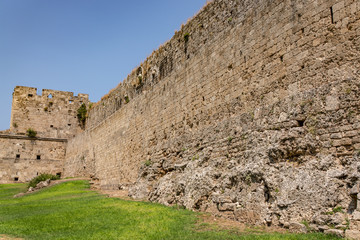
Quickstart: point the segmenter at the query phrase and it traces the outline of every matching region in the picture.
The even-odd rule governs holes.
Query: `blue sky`
[[[129,1],[117,0],[0,0],[0,122],[0,130],[8,129],[10,124],[12,93],[15,85],[37,87],[39,93],[43,88],[74,92],[74,94],[83,93],[89,93],[91,101],[96,102],[111,89],[124,79],[137,66],[158,47],[172,37],[175,31],[205,5],[206,0],[133,0]]]

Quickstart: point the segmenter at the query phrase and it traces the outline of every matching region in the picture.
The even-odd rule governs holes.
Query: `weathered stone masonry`
[[[305,228],[300,222],[308,222],[313,229],[344,235],[343,229],[352,228],[348,235],[359,229],[359,194],[360,164],[358,158],[360,146],[359,86],[360,68],[360,2],[353,0],[327,0],[277,1],[263,0],[249,1],[217,0],[209,4],[166,43],[156,51],[129,75],[127,79],[108,94],[90,112],[86,131],[71,140],[67,149],[65,171],[68,176],[85,175],[98,179],[102,188],[129,188],[131,197],[144,198],[161,203],[182,205],[187,208],[211,212],[236,220],[257,224],[278,225],[291,228]]]
[[[11,117],[10,129],[5,131],[0,131],[0,183],[28,181],[39,174],[44,173],[49,173],[61,175],[63,172],[67,141],[68,138],[73,136],[82,131],[77,116],[77,111],[83,103],[88,105],[88,94],[81,94],[74,96],[72,92],[67,92],[43,89],[41,95],[37,95],[37,89],[35,88],[17,86],[14,90]],[[28,137],[26,133],[29,128],[34,129],[37,133],[35,138]]]
[[[45,89],[43,89],[41,95],[37,95],[37,89],[28,87],[17,86],[14,90],[13,97],[10,128],[10,132],[18,134],[25,134],[28,128],[34,128],[42,137],[61,138],[66,138],[73,137],[76,133],[80,133],[81,129],[78,123],[77,112],[82,103],[88,104],[88,94],[78,94],[78,96],[74,96],[72,92],[68,92]]]
[[[66,149],[66,139],[40,138],[34,139],[23,136],[5,135],[1,134],[0,137],[0,183],[6,183],[14,181],[28,181],[38,174],[43,173],[61,174],[63,171],[64,161]]]
[[[143,198],[168,205],[177,204],[191,209],[209,212],[242,222],[280,226],[301,231],[311,229],[355,238],[360,235],[360,113],[360,2],[356,0],[216,0],[210,3],[167,42],[150,56],[122,82],[89,111],[85,132],[81,132],[72,112],[67,112],[69,119],[60,123],[57,131],[48,128],[52,118],[37,127],[47,137],[68,138],[78,133],[70,139],[66,147],[64,171],[66,176],[89,176],[98,181],[101,188],[126,189],[133,198]],[[41,104],[36,105],[37,115],[28,114],[18,102],[13,108],[31,122],[43,113],[46,120],[49,101],[43,93]],[[24,132],[28,126],[20,126],[18,132]],[[17,122],[15,113],[12,117],[12,123]],[[58,114],[67,113],[58,107]],[[71,124],[71,131],[66,129],[67,124]]]

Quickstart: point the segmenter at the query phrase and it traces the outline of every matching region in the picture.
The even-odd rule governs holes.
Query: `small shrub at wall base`
[[[45,181],[49,179],[52,180],[56,180],[60,179],[60,177],[55,175],[49,174],[47,174],[43,173],[45,174],[40,174],[40,175],[34,178],[29,182],[28,187],[28,188],[32,187],[36,187],[37,184],[43,181]]]
[[[29,128],[28,130],[27,128],[27,133],[26,133],[28,137],[33,138],[35,138],[37,134],[37,132],[31,128]]]

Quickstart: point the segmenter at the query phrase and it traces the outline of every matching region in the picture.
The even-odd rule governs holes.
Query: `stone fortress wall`
[[[24,133],[28,127],[33,127],[46,138],[69,138],[65,153],[58,145],[52,156],[43,158],[59,159],[65,154],[64,176],[91,176],[103,189],[128,189],[130,196],[170,205],[176,204],[191,209],[209,212],[242,222],[280,226],[301,231],[314,230],[350,236],[360,234],[360,112],[359,108],[360,100],[360,1],[354,0],[214,0],[176,33],[173,38],[158,49],[128,76],[124,81],[102,98],[89,112],[84,133],[77,125],[73,109],[69,104],[71,93],[56,101],[67,106],[56,107],[55,100],[51,106],[48,92],[36,97],[40,103],[31,103],[29,93],[18,93],[27,100],[13,102],[12,127],[11,132]],[[19,148],[24,139],[8,139],[6,144],[14,144]],[[16,158],[16,147],[1,158]],[[34,142],[30,139],[24,145],[27,149]],[[63,115],[61,122],[55,122],[54,117]],[[38,126],[34,120],[45,119]],[[26,152],[32,160],[36,154]]]
[[[98,180],[102,188],[127,189],[133,198],[143,198],[168,205],[177,204],[190,209],[210,212],[243,222],[281,226],[300,230],[305,228],[304,221],[309,223],[312,229],[343,234],[345,228],[348,235],[360,233],[360,205],[359,201],[360,169],[359,155],[360,143],[360,116],[359,112],[360,76],[360,2],[355,0],[254,0],[216,0],[210,3],[167,42],[149,57],[90,111],[85,131],[69,141],[66,154],[65,171],[66,176],[90,176]]]
[[[25,182],[42,173],[48,173],[61,175],[63,171],[65,155],[66,151],[67,139],[74,136],[82,131],[77,116],[77,110],[83,103],[89,105],[88,94],[80,94],[76,96],[71,92],[67,92],[44,89],[42,91],[42,95],[37,95],[37,89],[28,87],[17,86],[14,90],[13,95],[10,129],[5,131],[0,131],[0,183],[15,182]],[[30,128],[38,132],[35,138],[27,136],[27,131]]]
[[[63,171],[64,161],[66,149],[66,139],[60,139],[38,138],[35,140],[24,136],[4,135],[0,134],[0,183],[17,182],[17,181],[22,182],[28,181],[39,174],[44,173],[48,173],[61,175]]]

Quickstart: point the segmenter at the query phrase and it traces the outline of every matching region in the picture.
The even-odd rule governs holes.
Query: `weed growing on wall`
[[[190,35],[189,33],[185,33],[184,35],[184,39],[185,43],[187,43],[189,39]]]
[[[81,128],[83,129],[85,128],[87,113],[86,105],[83,103],[79,108],[77,111],[77,117]]]
[[[34,129],[30,128],[26,130],[28,131],[26,132],[27,136],[31,138],[35,138],[37,134],[37,133]]]

